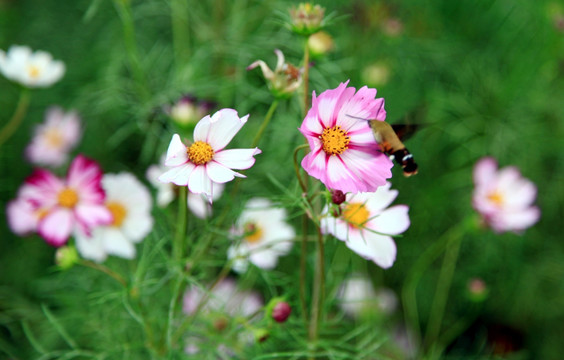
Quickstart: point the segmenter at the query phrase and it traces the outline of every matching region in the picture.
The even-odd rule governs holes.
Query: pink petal
[[[86,204],[81,204],[79,203],[74,210],[75,215],[81,230],[86,234],[89,235],[92,227],[103,225],[107,225],[111,223],[113,219],[113,215],[111,213],[104,205]]]
[[[395,261],[397,248],[392,238],[388,236],[384,236],[373,233],[367,231],[363,231],[361,236],[356,237],[350,236],[346,244],[351,250],[364,258],[372,261],[379,266],[385,269],[390,268]]]
[[[493,229],[498,232],[513,231],[520,232],[534,225],[540,218],[541,212],[537,207],[531,207],[524,210],[514,212],[508,211],[496,213],[498,214],[490,220]]]
[[[345,92],[347,92],[345,98],[347,99],[352,96],[351,91],[346,89],[352,89],[352,93],[354,93],[355,88],[347,88],[348,81],[340,84],[336,89],[327,90],[317,97],[315,102],[312,101],[312,107],[311,111],[317,112],[320,120],[323,124],[325,129],[335,126],[338,112],[342,104],[342,97]]]
[[[497,166],[497,162],[493,158],[489,157],[485,157],[478,161],[474,168],[473,175],[475,184],[478,186],[482,186],[492,182],[496,176]]]
[[[160,176],[159,175],[158,180],[164,183],[173,183],[180,186],[187,186],[189,181],[190,176],[193,171],[197,166],[189,162],[188,162],[183,165],[173,168],[169,170]]]
[[[165,163],[166,166],[179,166],[189,161],[187,152],[187,148],[182,142],[178,134],[174,134],[168,148]]]
[[[90,202],[99,203],[103,202],[105,198],[105,194],[101,186],[102,171],[98,164],[94,161],[79,154],[71,163],[67,177],[67,185],[77,191],[81,202]]]
[[[410,224],[410,220],[408,214],[409,207],[405,205],[396,205],[385,210],[376,217],[370,220],[366,227],[368,228],[384,234],[394,235],[401,234],[409,228]]]
[[[25,180],[25,184],[20,188],[19,195],[21,197],[28,198],[44,206],[52,206],[56,204],[59,191],[63,189],[64,185],[63,181],[56,177],[48,171],[41,169],[37,169]]]
[[[218,152],[225,148],[246,122],[249,116],[249,115],[239,118],[236,111],[232,109],[222,109],[214,114],[211,119],[211,128],[207,137],[207,141],[216,152]]]
[[[19,198],[8,203],[6,211],[7,215],[8,225],[13,232],[18,235],[26,235],[37,230],[38,217],[36,210],[32,203],[27,200],[22,198]]]
[[[74,217],[71,210],[64,208],[58,208],[50,213],[41,220],[38,225],[38,234],[45,239],[48,244],[58,247],[65,244],[70,236],[74,225]]]
[[[251,168],[255,162],[254,156],[260,154],[261,150],[257,148],[253,149],[235,149],[225,150],[218,152],[214,156],[214,160],[224,166],[233,169],[239,169],[239,170]]]
[[[205,193],[210,199],[212,192],[212,186],[211,181],[206,172],[206,166],[197,166],[194,170],[190,175],[188,186],[190,191],[196,194]]]

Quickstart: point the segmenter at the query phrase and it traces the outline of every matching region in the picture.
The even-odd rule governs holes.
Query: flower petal
[[[485,157],[480,160],[474,167],[473,175],[475,184],[479,186],[485,185],[491,182],[496,176],[497,166],[497,162],[493,158],[489,157]]]
[[[168,148],[166,156],[165,165],[168,166],[179,166],[189,161],[187,152],[187,148],[182,142],[178,134],[174,134]]]
[[[207,174],[212,181],[218,183],[225,183],[230,181],[234,179],[234,177],[239,175],[241,175],[237,173],[217,162],[213,161],[207,163],[205,167]]]
[[[408,214],[409,207],[406,205],[396,205],[385,210],[366,225],[368,228],[384,234],[394,235],[401,234],[409,228],[410,224],[410,220]]]
[[[190,191],[196,194],[204,193],[209,198],[211,198],[212,192],[212,184],[211,180],[207,174],[206,170],[206,166],[196,166],[190,175],[189,181],[188,183],[188,187]]]
[[[104,247],[108,254],[116,255],[117,256],[128,259],[134,259],[136,252],[134,245],[126,238],[122,232],[117,229],[112,227],[105,228],[103,239]]]
[[[180,186],[187,186],[189,181],[190,176],[193,171],[197,166],[189,162],[188,162],[183,165],[173,168],[169,170],[160,176],[159,176],[158,180],[164,183],[173,183]]]
[[[246,122],[249,116],[249,115],[239,118],[236,110],[230,109],[222,109],[215,113],[211,118],[211,128],[208,134],[206,141],[212,147],[215,152],[218,152],[225,148]]]
[[[349,240],[345,243],[350,249],[362,257],[372,261],[377,265],[385,269],[390,268],[395,261],[396,255],[396,246],[392,238],[388,236],[384,236],[364,231],[362,231],[363,237],[355,237],[349,236]]]
[[[58,208],[47,215],[38,223],[38,234],[42,237],[51,245],[57,247],[64,245],[70,236],[74,225],[74,217],[71,210],[64,208]]]
[[[94,229],[92,237],[85,236],[84,234],[76,234],[75,238],[75,242],[77,250],[82,257],[86,259],[92,260],[98,262],[103,262],[107,257],[107,253],[104,247],[103,241],[104,233],[105,228],[98,228]]]
[[[253,149],[233,149],[225,150],[218,152],[214,156],[214,160],[224,166],[233,169],[237,169],[241,170],[251,168],[255,162],[254,156],[260,154],[261,150],[257,148]]]

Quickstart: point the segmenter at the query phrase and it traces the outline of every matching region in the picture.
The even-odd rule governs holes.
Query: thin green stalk
[[[318,338],[319,325],[322,309],[322,301],[324,296],[325,282],[324,249],[324,239],[320,228],[317,228],[318,233],[317,252],[317,265],[315,270],[312,301],[311,317],[309,331],[309,337],[310,343],[315,344]]]
[[[176,232],[173,245],[173,257],[176,262],[180,262],[184,255],[184,245],[186,237],[187,219],[187,188],[188,187],[184,186],[179,187],[178,204],[178,211]]]
[[[461,236],[452,237],[449,242],[448,242],[439,277],[437,287],[432,305],[424,343],[423,342],[424,348],[429,349],[435,343],[439,336],[445,309],[452,280],[461,245]]]
[[[295,173],[301,188],[304,194],[307,194],[307,186],[300,173],[300,168],[297,159],[297,155],[299,151],[310,147],[309,146],[308,144],[298,146],[294,151],[293,156],[293,161]]]
[[[185,0],[171,0],[170,7],[171,20],[174,51],[176,67],[180,69],[184,64],[188,62],[190,55],[190,36],[189,19],[188,2]]]
[[[19,127],[27,111],[30,101],[30,91],[26,88],[22,88],[17,106],[15,111],[11,119],[7,123],[0,131],[0,147],[12,136]]]
[[[251,147],[252,148],[256,147],[259,143],[259,142],[275,111],[279,103],[279,99],[275,99],[272,103],[262,123],[253,140]]]
[[[309,106],[309,65],[310,59],[309,48],[308,44],[309,36],[306,36],[304,44],[304,57],[303,64],[304,68],[303,75],[304,100],[304,110],[303,114],[305,118],[305,116],[308,110]]]
[[[127,287],[127,283],[125,279],[120,275],[106,266],[101,264],[96,263],[88,260],[80,259],[82,260],[79,260],[78,264],[100,271],[108,275],[125,287]]]

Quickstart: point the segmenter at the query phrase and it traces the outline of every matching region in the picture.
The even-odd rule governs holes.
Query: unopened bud
[[[55,256],[56,263],[61,270],[66,270],[74,266],[78,262],[79,258],[78,254],[74,246],[69,245],[57,249]]]
[[[325,9],[319,5],[313,5],[310,3],[300,3],[297,7],[293,7],[289,10],[292,22],[291,29],[298,34],[308,36],[318,32],[323,26],[323,24]]]
[[[287,302],[283,301],[281,301],[276,304],[273,309],[272,313],[272,317],[275,321],[279,323],[283,323],[287,320],[290,315],[292,310],[290,306]]]
[[[256,341],[260,343],[264,342],[265,341],[269,338],[270,334],[269,334],[268,330],[264,329],[265,328],[262,328],[254,330],[254,336]]]
[[[468,288],[468,295],[471,300],[477,302],[482,302],[487,298],[488,294],[488,290],[486,284],[482,279],[478,278],[473,278],[468,281],[467,290]]]
[[[331,194],[332,202],[337,205],[339,205],[346,201],[346,195],[340,190],[331,190]]]
[[[322,56],[326,54],[334,48],[334,42],[332,37],[328,33],[321,31],[310,36],[308,40],[308,46],[311,52],[312,57],[317,57]]]

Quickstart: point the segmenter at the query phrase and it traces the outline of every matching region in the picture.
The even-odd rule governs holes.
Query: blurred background
[[[349,79],[351,87],[372,86],[386,99],[387,122],[421,125],[406,144],[419,164],[419,175],[406,179],[394,168],[393,187],[401,192],[395,203],[409,204],[412,226],[397,242],[397,262],[387,271],[352,256],[329,270],[329,285],[352,271],[368,272],[375,286],[391,288],[399,297],[417,258],[447,231],[474,214],[471,204],[473,166],[480,157],[493,156],[501,166],[513,165],[537,185],[541,220],[522,234],[496,234],[486,229],[464,235],[443,322],[445,329],[460,323],[449,339],[443,358],[561,359],[564,348],[564,243],[560,227],[564,218],[564,5],[559,1],[493,0],[411,0],[369,1],[319,1],[335,18],[324,30],[333,42],[330,51],[312,58],[310,89],[319,93]],[[35,125],[42,122],[46,108],[55,104],[81,113],[84,135],[78,151],[98,160],[106,172],[131,171],[143,180],[146,169],[166,150],[173,130],[162,110],[186,93],[238,110],[240,115],[251,113],[249,123],[234,141],[233,147],[251,140],[273,99],[259,70],[246,72],[246,67],[258,58],[275,67],[274,49],[281,49],[289,62],[299,66],[303,55],[303,41],[282,24],[293,1],[216,0],[212,1],[0,0],[0,49],[5,51],[12,45],[26,45],[35,50],[44,50],[66,63],[65,77],[51,88],[34,90],[24,123],[0,151],[0,359],[40,359],[34,341],[51,350],[67,347],[46,317],[45,304],[55,311],[60,322],[89,349],[113,348],[105,358],[135,358],[136,353],[112,343],[117,335],[132,344],[140,341],[130,319],[111,318],[120,303],[116,284],[87,269],[56,270],[53,249],[36,236],[18,238],[7,228],[5,206],[33,169],[22,157]],[[295,184],[289,153],[304,140],[296,129],[301,123],[301,95],[280,103],[260,148],[264,151],[240,189],[244,197],[263,196],[290,202],[270,178],[284,184]],[[413,327],[425,331],[442,261],[437,260],[422,275],[416,290],[419,320]],[[298,246],[273,275],[257,275],[256,287],[266,294],[271,285],[292,292],[290,280],[276,281],[277,274],[291,274],[298,260]],[[19,95],[18,87],[0,76],[0,121],[3,125],[13,114]],[[392,338],[391,324],[404,324],[404,313],[401,304],[394,314],[363,327],[376,341]],[[467,284],[479,278],[488,290],[484,299],[472,298]],[[276,341],[249,352],[249,359],[277,348]],[[111,258],[110,265],[126,271],[129,263]],[[328,258],[347,248],[338,244],[328,249]],[[326,303],[329,313],[336,308],[330,289]],[[71,354],[64,358],[99,358],[85,353]],[[382,352],[373,358],[409,358]],[[157,219],[167,219],[167,211],[155,210]],[[185,27],[185,32],[173,31],[174,26]],[[292,214],[299,230],[299,214]],[[354,321],[342,328],[354,329]],[[158,279],[162,268],[151,275]],[[218,207],[230,205],[227,199]]]

